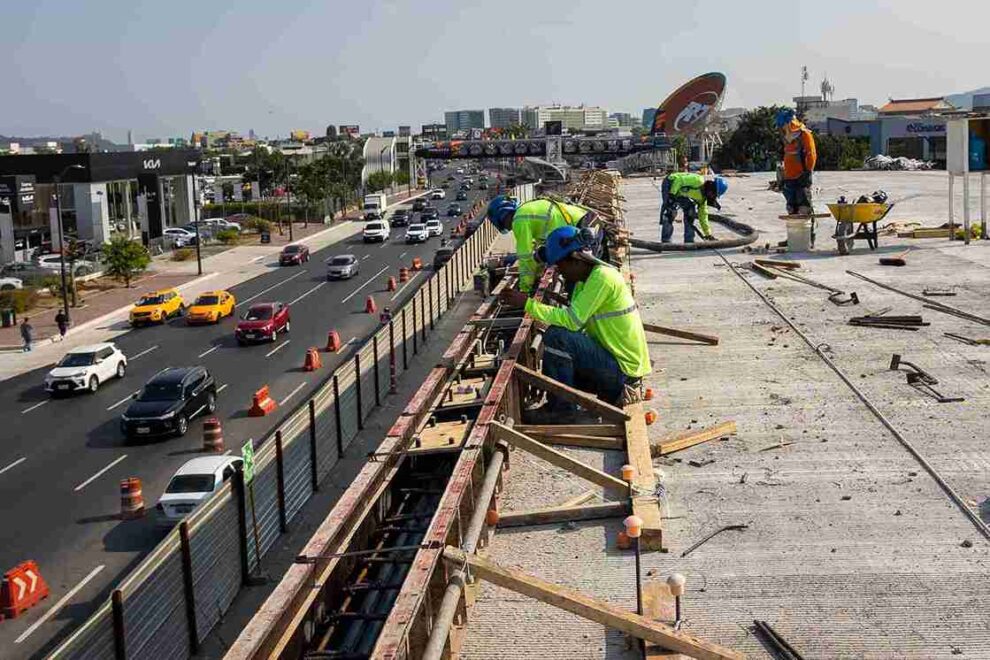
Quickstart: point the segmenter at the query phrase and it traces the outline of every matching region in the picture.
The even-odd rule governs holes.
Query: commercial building
[[[608,126],[608,114],[606,110],[595,106],[569,106],[554,105],[546,106],[525,107],[522,111],[522,123],[532,130],[542,130],[548,121],[560,121],[564,129],[570,132],[592,132],[605,130]]]
[[[374,136],[367,138],[362,155],[364,162],[361,174],[362,186],[366,183],[371,174],[382,171],[390,173],[395,173],[397,166],[397,137],[382,137]]]
[[[879,109],[875,119],[848,120],[832,117],[826,120],[824,130],[831,135],[869,138],[872,155],[883,154],[894,157],[906,157],[944,163],[946,159],[946,131],[947,119],[939,113],[952,110],[953,106],[940,97],[892,100]]]
[[[452,135],[456,132],[461,131],[467,131],[473,128],[483,129],[485,126],[484,110],[459,110],[445,112],[444,116],[447,135]]]
[[[139,238],[146,244],[160,243],[164,228],[188,224],[194,217],[192,173],[201,156],[197,151],[170,149],[156,152],[133,152],[0,156],[0,255],[5,262],[24,257],[27,250],[49,244],[58,248],[58,218],[55,208],[55,178],[62,177],[58,188],[64,235],[97,243],[106,242],[115,232]]]
[[[421,137],[423,141],[432,142],[444,141],[448,139],[448,133],[446,125],[437,123],[438,124],[425,124],[421,126]]]
[[[522,124],[522,112],[520,108],[489,108],[488,112],[489,116],[489,127],[498,129],[507,128],[511,126]]]
[[[828,119],[839,119],[849,122],[873,120],[877,117],[877,109],[873,106],[860,106],[857,99],[851,98],[837,100],[825,99],[819,96],[794,97],[795,104],[799,113],[803,116],[804,123],[813,129],[820,130],[826,126]]]

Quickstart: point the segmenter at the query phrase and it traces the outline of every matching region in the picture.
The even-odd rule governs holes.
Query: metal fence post
[[[422,319],[422,340],[425,346],[427,340],[427,334],[426,311],[426,298],[421,288],[420,293],[420,311]]]
[[[431,333],[435,328],[435,314],[434,297],[432,280],[433,278],[427,282],[427,287],[429,295],[429,307],[430,327]]]
[[[381,406],[380,395],[380,386],[379,363],[379,351],[377,333],[373,337],[372,348],[373,346],[374,374],[374,380],[375,398],[376,406]]]
[[[396,362],[394,335],[394,323],[392,319],[389,319],[389,359],[390,381],[390,388],[389,392],[393,394],[397,393],[397,385]]]
[[[418,343],[417,314],[416,297],[414,296],[411,301],[412,315],[412,326],[413,331],[412,335],[413,343],[413,351],[414,355],[418,355]]]
[[[238,536],[240,551],[242,585],[248,585],[250,577],[250,570],[248,554],[247,523],[245,493],[245,487],[243,469],[239,465],[232,479],[232,490],[237,508],[238,528]]]
[[[401,311],[402,341],[403,367],[404,371],[408,369],[407,327],[406,320],[406,307],[404,306]]]
[[[336,440],[338,453],[338,457],[342,457],[344,453],[342,434],[341,411],[340,405],[339,386],[338,376],[335,372],[333,376],[333,384],[334,404],[336,428]]]
[[[354,357],[355,367],[355,380],[357,399],[356,398],[357,420],[358,430],[363,430],[362,410],[363,410],[360,361],[360,351],[356,352]]]
[[[311,398],[308,402],[309,426],[311,473],[312,490],[315,492],[319,489],[318,479],[317,458],[317,435],[315,413],[315,401]]]
[[[196,617],[196,611],[193,573],[190,540],[187,520],[182,520],[179,526],[181,559],[183,575],[183,584],[187,627],[189,635],[190,652],[194,655],[199,652],[198,629]]]
[[[280,531],[284,534],[287,530],[287,520],[285,499],[283,438],[281,430],[277,430],[275,437],[276,465],[277,495],[277,501]]]
[[[118,589],[112,592],[111,600],[112,608],[112,617],[114,636],[114,644],[115,658],[118,660],[126,660],[126,648],[124,624],[123,601],[122,591]]]

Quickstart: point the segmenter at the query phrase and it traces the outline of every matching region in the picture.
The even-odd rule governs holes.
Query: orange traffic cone
[[[387,289],[389,292],[393,292],[397,290],[397,285],[395,277],[389,276],[387,282]]]
[[[125,520],[139,518],[145,516],[145,510],[142,487],[140,479],[134,478],[127,478],[120,481],[121,505],[121,519]]]
[[[369,295],[366,300],[365,311],[366,313],[373,314],[377,312],[377,307],[373,297]]]
[[[415,257],[412,261],[412,270],[417,271],[422,270],[422,261],[420,257]]]
[[[402,267],[399,271],[399,282],[403,283],[409,281],[409,272],[408,268]]]
[[[339,335],[337,331],[333,330],[328,333],[326,349],[327,352],[336,352],[340,350],[341,346],[341,340]]]
[[[317,350],[315,347],[307,348],[306,356],[303,367],[304,371],[313,371],[322,367],[321,359]]]
[[[222,425],[220,420],[215,417],[207,418],[203,423],[203,451],[213,453],[222,453],[224,450],[224,443],[222,433]]]

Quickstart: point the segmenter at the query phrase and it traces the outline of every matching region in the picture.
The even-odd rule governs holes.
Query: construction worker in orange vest
[[[785,197],[788,214],[809,215],[813,213],[813,205],[811,193],[812,177],[817,160],[817,153],[814,138],[811,132],[795,115],[794,110],[785,107],[777,113],[775,120],[776,127],[780,131],[784,144],[781,187],[781,191]]]

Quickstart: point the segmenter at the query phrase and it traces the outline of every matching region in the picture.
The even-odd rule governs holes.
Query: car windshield
[[[68,353],[61,359],[57,365],[59,367],[81,367],[93,365],[95,361],[95,353]]]
[[[244,319],[249,321],[264,320],[272,319],[273,311],[271,307],[265,306],[267,307],[258,307],[252,308],[245,314]]]
[[[296,253],[302,251],[302,246],[292,245],[284,247],[283,253]]]
[[[436,219],[431,219],[426,222],[427,226],[432,226],[439,225],[440,221]]]
[[[366,230],[372,230],[370,231],[381,230],[384,226],[380,223],[370,223],[366,226]]]
[[[219,302],[219,297],[215,295],[205,295],[197,298],[194,305],[199,306],[208,306],[217,305]]]
[[[174,476],[167,487],[165,493],[170,494],[197,493],[212,492],[215,484],[215,476],[211,474],[184,474]]]
[[[158,383],[147,383],[138,398],[139,401],[147,402],[160,401],[172,401],[180,399],[182,390],[181,384],[176,382]]]
[[[425,229],[425,225],[421,224],[414,224],[409,226],[409,232],[417,232],[422,231]]]
[[[351,258],[344,256],[339,256],[333,258],[330,263],[330,265],[335,266],[340,266],[349,265],[351,262]]]
[[[164,297],[156,295],[150,295],[148,296],[144,296],[138,301],[137,305],[142,306],[159,305],[164,303]]]

